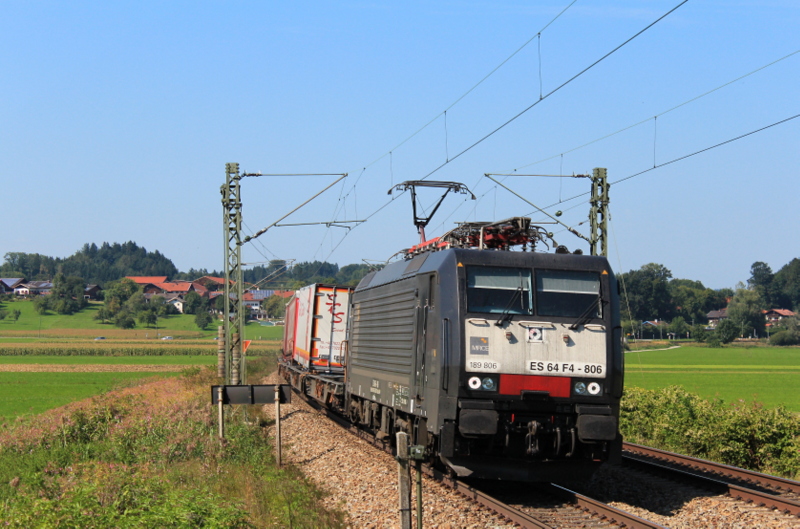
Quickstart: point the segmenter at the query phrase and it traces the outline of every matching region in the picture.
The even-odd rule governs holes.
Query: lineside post
[[[281,431],[280,424],[281,420],[280,415],[280,385],[275,385],[275,395],[274,399],[275,407],[275,418],[276,432],[275,436],[276,450],[276,458],[278,468],[282,467],[281,455]]]
[[[219,427],[218,436],[221,442],[224,440],[224,419],[223,396],[223,387],[217,387],[218,407],[218,429]]]
[[[404,432],[397,432],[396,438],[398,469],[399,510],[400,516],[400,529],[411,529],[411,484],[408,454],[408,435]]]

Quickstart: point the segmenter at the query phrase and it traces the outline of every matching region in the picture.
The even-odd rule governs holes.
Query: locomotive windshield
[[[551,271],[537,270],[536,277],[536,291],[537,299],[536,306],[537,314],[545,316],[570,317],[578,318],[584,316],[595,318],[601,317],[601,303],[599,303],[600,289],[600,279],[598,274],[593,272],[573,271]],[[587,310],[591,310],[591,314],[587,314]]]
[[[530,269],[494,267],[467,267],[467,296],[468,312],[475,312],[503,314],[531,314],[531,273]]]

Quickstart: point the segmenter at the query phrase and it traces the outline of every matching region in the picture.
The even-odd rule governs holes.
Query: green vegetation
[[[0,401],[0,416],[7,419],[28,414],[37,414],[82,399],[101,394],[121,385],[128,384],[147,377],[177,375],[177,373],[107,372],[0,372],[0,391],[5,396]]]
[[[679,387],[671,386],[659,390],[627,389],[621,405],[620,429],[626,441],[638,443],[762,472],[797,479],[800,475],[800,419],[783,407],[770,409],[756,403],[739,402],[732,406],[719,399],[706,400]]]
[[[116,329],[110,324],[104,324],[94,318],[103,305],[94,301],[81,310],[71,315],[63,315],[52,313],[41,315],[36,312],[33,301],[17,300],[4,304],[7,307],[19,310],[21,314],[18,321],[0,320],[0,333],[7,334],[25,331],[27,336],[47,335],[46,331],[60,329],[83,329],[94,332],[94,336],[106,336]],[[208,338],[216,336],[217,326],[221,324],[217,319],[205,330],[198,329],[194,315],[186,314],[160,316],[153,326],[139,326],[125,336],[143,338],[155,338],[167,335],[183,334],[187,337]],[[268,336],[261,330],[276,329],[261,326],[256,322],[248,322],[247,327],[249,334]],[[280,332],[271,331],[270,339],[276,339],[280,337],[283,328],[279,326]]]
[[[1,277],[23,277],[29,280],[50,280],[60,271],[66,275],[82,277],[90,284],[103,284],[107,281],[119,279],[127,275],[174,276],[178,272],[173,263],[158,251],[150,252],[130,241],[123,244],[115,243],[104,243],[99,247],[94,244],[84,244],[83,248],[68,258],[55,258],[34,253],[14,252],[5,253],[5,261],[0,267]]]
[[[0,356],[0,364],[41,364],[64,365],[181,365],[193,366],[216,364],[216,356],[192,356],[188,355],[174,356],[163,355],[159,356],[150,355],[146,356],[63,356],[41,355],[18,355],[14,356]]]
[[[217,381],[212,370],[206,368],[195,373],[123,389],[0,427],[0,519],[13,528],[44,527],[297,527],[343,527],[343,513],[328,511],[321,507],[322,494],[293,467],[276,469],[272,447],[265,430],[273,422],[265,418],[256,407],[238,409],[250,416],[250,425],[240,420],[230,420],[223,444],[216,437],[215,411],[209,404],[208,387]],[[274,363],[274,357],[249,363],[254,372]]]
[[[768,406],[784,405],[790,410],[800,413],[800,393],[796,389],[796,382],[800,373],[800,348],[744,347],[728,347],[722,348],[687,347],[658,351],[629,352],[625,354],[626,367],[625,382],[627,390],[634,388],[655,389],[678,385],[705,398],[718,398],[728,403],[756,400]]]

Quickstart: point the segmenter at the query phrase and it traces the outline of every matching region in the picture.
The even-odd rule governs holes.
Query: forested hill
[[[95,244],[84,244],[83,248],[67,258],[61,258],[18,252],[5,253],[5,261],[0,267],[1,277],[23,277],[29,280],[52,280],[59,271],[66,276],[75,276],[83,278],[86,283],[104,285],[106,282],[119,279],[127,275],[166,276],[172,278],[177,275],[178,271],[173,262],[158,251],[149,252],[135,243],[130,241],[125,243],[104,243],[99,247]]]
[[[150,252],[131,241],[124,243],[104,243],[99,247],[95,244],[86,244],[76,253],[66,258],[57,258],[34,253],[10,252],[5,254],[5,260],[0,267],[0,277],[10,278],[22,277],[28,280],[51,280],[59,273],[82,278],[86,284],[98,284],[104,287],[109,282],[128,276],[167,276],[169,280],[192,280],[208,275],[220,277],[224,273],[202,269],[191,269],[187,272],[179,272],[173,262],[158,251]],[[265,289],[295,289],[311,283],[328,283],[354,285],[369,272],[369,266],[362,264],[352,264],[341,267],[335,264],[320,261],[298,263],[288,269],[285,261],[271,261],[268,266],[257,266],[243,271],[244,282],[257,285]]]

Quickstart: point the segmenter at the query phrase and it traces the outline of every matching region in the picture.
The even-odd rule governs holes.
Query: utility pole
[[[243,299],[244,294],[243,277],[243,264],[241,256],[241,245],[258,237],[274,226],[280,226],[279,222],[307,204],[346,177],[348,173],[292,174],[283,174],[239,173],[239,163],[226,163],[226,182],[221,188],[223,210],[225,262],[224,315],[225,373],[226,385],[246,385],[245,357],[242,350],[247,312]],[[263,176],[340,176],[337,180],[277,221],[251,236],[241,237],[242,221],[242,204],[240,183],[242,178]],[[345,227],[349,223],[361,223],[362,221],[337,221],[315,223]]]
[[[243,302],[243,284],[241,253],[242,203],[240,192],[240,181],[242,177],[239,173],[239,163],[227,163],[226,168],[226,182],[221,188],[223,209],[225,261],[224,313],[225,369],[226,384],[237,385],[245,383],[245,360],[242,354],[241,344],[244,338],[245,312]]]
[[[610,184],[607,181],[607,168],[594,168],[591,179],[592,183],[590,205],[591,203],[590,216],[591,231],[590,238],[590,251],[591,255],[595,255],[608,256],[608,238],[607,225],[608,215],[609,193]]]

